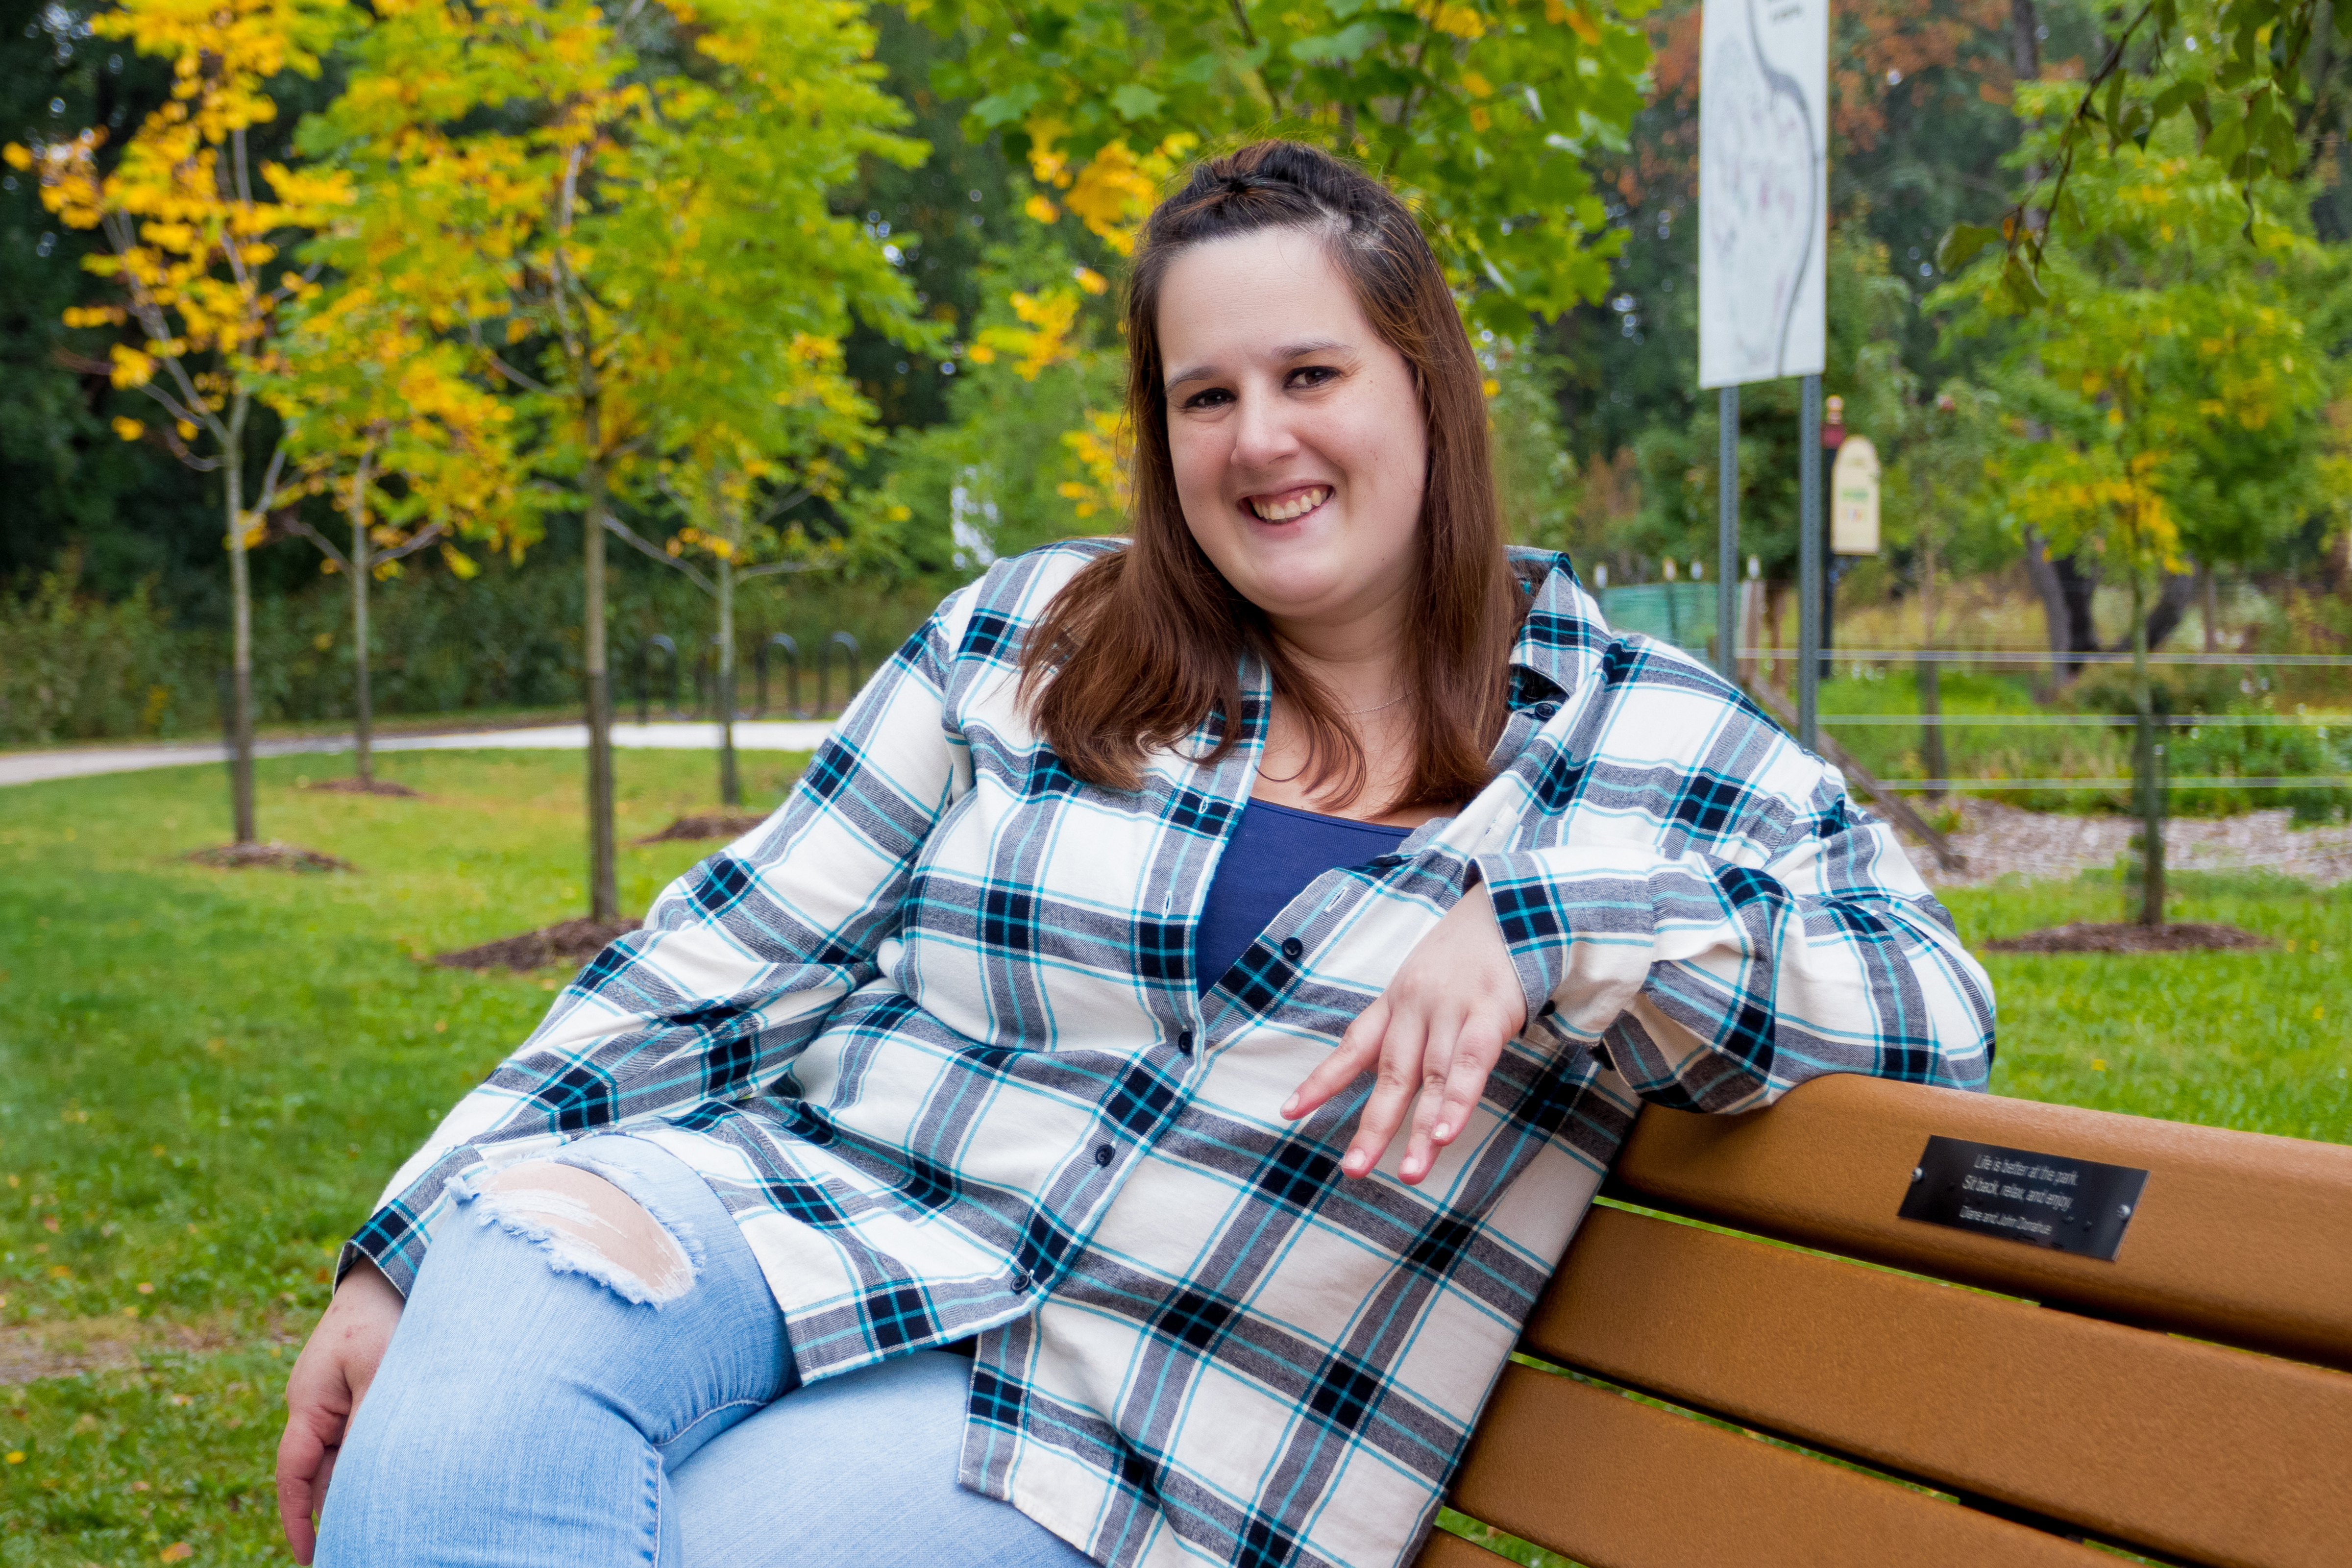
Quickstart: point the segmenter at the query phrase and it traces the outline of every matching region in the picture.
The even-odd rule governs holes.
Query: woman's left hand
[[[1336,1052],[1306,1079],[1281,1110],[1288,1120],[1307,1116],[1369,1069],[1377,1068],[1377,1079],[1341,1168],[1350,1178],[1367,1175],[1381,1161],[1411,1107],[1412,1122],[1399,1174],[1408,1184],[1422,1181],[1435,1162],[1436,1151],[1460,1134],[1505,1044],[1525,1028],[1526,1008],[1520,982],[1496,921],[1486,888],[1473,888],[1409,953],[1386,990],[1346,1031]]]

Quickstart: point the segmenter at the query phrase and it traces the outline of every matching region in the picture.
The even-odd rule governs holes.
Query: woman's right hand
[[[289,1420],[277,1454],[276,1484],[283,1528],[295,1562],[309,1565],[316,1544],[315,1517],[321,1505],[344,1435],[376,1372],[404,1305],[402,1296],[373,1263],[362,1258],[344,1276],[290,1373],[287,1391]]]

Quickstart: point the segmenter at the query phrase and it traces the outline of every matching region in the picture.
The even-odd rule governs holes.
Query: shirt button
[[[1190,1029],[1180,1032],[1175,1042],[1176,1049],[1181,1054],[1189,1056],[1193,1052],[1193,1033]]]
[[[1559,707],[1555,702],[1546,701],[1535,705],[1531,711],[1538,722],[1547,722],[1556,716]]]
[[[1297,937],[1285,938],[1281,945],[1281,952],[1284,957],[1295,961],[1304,953],[1304,943]]]
[[[1097,1147],[1094,1152],[1094,1163],[1099,1167],[1106,1167],[1113,1162],[1114,1151],[1112,1145],[1105,1144]]]
[[[1024,1293],[1031,1288],[1032,1282],[1030,1276],[1016,1267],[1013,1272],[1012,1288],[1015,1293]]]
[[[1538,1017],[1548,1017],[1553,1015],[1557,1010],[1557,1002],[1548,999],[1542,1005],[1538,1014]]]

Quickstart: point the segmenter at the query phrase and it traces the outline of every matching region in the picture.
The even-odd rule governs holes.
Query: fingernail
[[[1451,1123],[1439,1122],[1433,1131],[1433,1137],[1441,1142],[1449,1140],[1454,1136],[1454,1129]]]
[[[1401,1167],[1402,1174],[1408,1180],[1417,1178],[1424,1168],[1423,1162],[1417,1159],[1408,1158]]]
[[[1295,1094],[1283,1104],[1280,1114],[1286,1118],[1295,1116],[1297,1112],[1300,1098]]]

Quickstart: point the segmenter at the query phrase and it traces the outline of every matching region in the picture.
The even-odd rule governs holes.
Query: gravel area
[[[2137,824],[2119,816],[2078,816],[2026,811],[1997,802],[1968,799],[1956,802],[1966,821],[1948,841],[1968,860],[1964,871],[1946,873],[1925,850],[1915,851],[1914,861],[1928,882],[1941,886],[1971,886],[2013,873],[2032,879],[2066,879],[2086,868],[2110,868],[2127,847]],[[2352,879],[2352,826],[2295,828],[2289,811],[2278,808],[2223,818],[2173,818],[2167,824],[2167,867],[2182,871],[2272,870],[2326,887]]]

